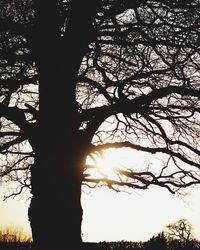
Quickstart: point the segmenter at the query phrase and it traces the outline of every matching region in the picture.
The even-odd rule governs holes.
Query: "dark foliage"
[[[9,242],[3,243],[1,241],[0,246],[0,250],[31,250],[32,248],[32,243],[21,242],[15,243],[17,242],[13,243],[11,242],[10,244]]]
[[[154,237],[147,242],[129,242],[125,241],[117,242],[111,242],[89,243],[84,243],[83,246],[82,250],[200,250],[200,243],[197,241],[190,241],[188,245],[187,246],[176,240],[172,241],[166,243],[162,238],[161,235],[157,235],[159,236]],[[6,242],[8,243],[0,243],[0,250],[33,250],[33,248],[32,243],[10,243]]]
[[[166,237],[165,238],[164,233],[160,233],[156,236],[153,236],[146,244],[145,249],[148,250],[158,250],[163,249],[161,250],[166,250],[168,249],[168,245]]]

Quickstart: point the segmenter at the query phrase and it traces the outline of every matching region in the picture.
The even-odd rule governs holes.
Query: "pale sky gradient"
[[[161,188],[155,187],[144,191],[138,190],[134,190],[130,193],[117,193],[106,188],[85,190],[82,195],[82,204],[84,212],[82,228],[84,241],[98,242],[101,241],[118,241],[122,240],[135,241],[145,241],[163,230],[167,224],[174,222],[182,218],[186,218],[192,223],[195,230],[196,238],[200,240],[200,185],[192,189],[188,195],[184,197],[178,197],[174,196],[166,190]],[[20,200],[18,198],[2,201],[5,190],[0,187],[0,226],[13,226],[21,228],[25,232],[30,232],[30,230],[27,213],[29,202],[26,197]],[[144,157],[142,160],[141,155],[137,154],[138,158],[136,159],[139,165],[144,163]],[[126,155],[122,152],[127,160],[129,153]],[[123,156],[118,153],[119,157]]]
[[[131,194],[119,193],[114,193],[108,190],[98,190],[94,191],[89,194],[84,194],[82,203],[84,208],[84,215],[83,226],[84,240],[95,241],[101,241],[105,240],[110,241],[126,240],[135,241],[140,241],[147,240],[154,235],[162,231],[167,224],[174,222],[182,218],[187,218],[193,225],[197,238],[200,239],[200,203],[199,199],[200,195],[200,188],[192,191],[191,194],[184,198],[176,197],[171,194],[166,190],[159,188],[154,188],[144,191],[135,191]]]

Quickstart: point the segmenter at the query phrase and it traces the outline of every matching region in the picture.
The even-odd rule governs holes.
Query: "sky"
[[[185,190],[185,196],[173,195],[165,189],[157,187],[153,187],[147,190],[130,190],[126,192],[117,193],[105,187],[94,189],[84,189],[82,196],[83,215],[82,232],[84,241],[96,242],[105,241],[119,241],[123,240],[132,241],[144,241],[149,239],[153,236],[165,229],[165,225],[178,221],[179,219],[186,218],[191,222],[195,231],[196,238],[200,240],[200,186],[196,186],[192,189]],[[3,202],[3,196],[6,192],[6,188],[0,187],[0,226],[11,226],[19,229],[26,233],[30,233],[30,229],[27,212],[30,200],[28,199],[29,195],[27,192],[20,200],[17,196],[15,199],[11,198]],[[129,153],[125,154],[123,151],[121,156],[119,153],[109,156],[107,160],[116,160],[118,154],[121,159],[123,154],[127,160]],[[137,162],[142,165],[144,160],[141,160],[141,155],[138,154]]]

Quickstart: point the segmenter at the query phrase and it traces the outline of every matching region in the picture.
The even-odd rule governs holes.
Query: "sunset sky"
[[[84,212],[82,228],[84,241],[98,242],[101,241],[118,241],[122,240],[135,241],[140,241],[147,240],[163,230],[167,224],[174,222],[182,218],[188,219],[192,224],[195,230],[196,239],[200,239],[200,187],[197,186],[192,189],[187,189],[185,193],[189,193],[185,196],[174,196],[166,190],[161,188],[155,187],[143,191],[139,190],[130,190],[127,192],[117,193],[106,188],[91,189],[85,188],[82,195],[82,204]],[[2,201],[5,189],[1,188],[0,191],[0,222],[1,226],[14,226],[19,228],[26,232],[30,233],[30,229],[28,221],[27,211],[29,203],[28,194],[24,195],[24,198],[20,199],[18,197],[4,201]],[[130,152],[120,151],[107,157],[107,162],[112,161],[116,162],[117,156],[121,159],[123,155],[127,159],[125,160],[131,161]],[[134,158],[134,161],[139,165],[144,163],[144,158],[141,157],[141,154],[137,153]]]

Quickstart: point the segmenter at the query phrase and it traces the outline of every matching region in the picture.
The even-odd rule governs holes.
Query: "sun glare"
[[[148,154],[144,152],[140,152],[129,148],[112,149],[108,149],[101,152],[97,152],[90,155],[87,160],[87,165],[90,166],[87,171],[87,172],[95,178],[103,178],[115,180],[119,180],[119,169],[125,169],[137,171],[144,171],[151,166],[152,171],[158,169],[158,166],[162,166],[162,162],[160,158],[155,157],[155,155]]]
[[[116,159],[117,159],[117,156],[116,152],[112,151],[106,151],[102,153],[100,157],[96,157],[95,162],[96,167],[98,171],[104,178],[111,179],[115,179],[116,177],[116,169],[120,167],[117,165],[119,164]]]
[[[88,169],[88,173],[94,177],[95,178],[100,178],[116,180],[118,176],[117,169],[122,168],[123,168],[122,164],[121,164],[119,155],[119,151],[115,149],[107,149],[107,150],[100,152],[97,153],[97,152],[90,155],[87,160],[87,165],[91,167]]]
[[[107,178],[105,179],[111,179],[115,180],[118,179],[118,169],[131,168],[135,165],[138,165],[138,153],[137,153],[132,150],[125,148],[127,149],[108,149],[99,153],[92,154],[88,159],[88,164],[92,167],[95,172],[95,178],[97,173],[99,177]]]

